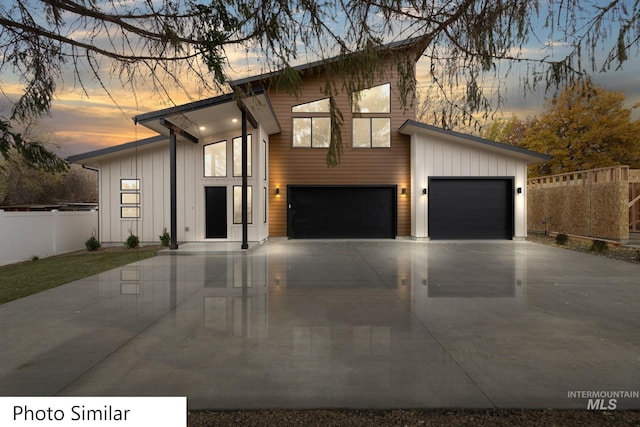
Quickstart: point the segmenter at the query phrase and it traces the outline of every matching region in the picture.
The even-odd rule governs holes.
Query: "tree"
[[[529,125],[529,123],[521,120],[514,114],[510,119],[499,119],[492,122],[489,126],[484,128],[481,136],[486,139],[511,145],[518,146],[522,146],[522,140]]]
[[[48,112],[61,82],[70,80],[88,94],[87,85],[95,80],[108,94],[112,83],[129,86],[133,94],[141,81],[150,79],[157,91],[170,96],[172,86],[183,88],[183,72],[195,77],[206,90],[217,90],[229,80],[228,55],[233,50],[244,49],[248,56],[258,58],[265,71],[281,70],[278,78],[296,94],[299,77],[291,67],[302,59],[323,60],[341,54],[348,66],[335,66],[327,73],[326,94],[360,89],[379,72],[381,47],[389,42],[410,39],[417,53],[429,61],[431,86],[446,102],[435,118],[444,128],[473,123],[478,112],[488,117],[493,107],[490,98],[501,94],[499,85],[486,90],[487,79],[493,84],[517,65],[520,69],[524,91],[540,85],[555,87],[585,74],[587,64],[591,71],[621,66],[640,44],[640,5],[629,0],[612,0],[602,7],[598,1],[570,0],[542,2],[538,0],[456,0],[441,2],[382,0],[375,1],[343,0],[211,0],[204,4],[196,0],[121,1],[69,0],[23,0],[0,5],[0,72],[10,72],[18,77],[22,90],[8,117],[1,117],[0,152],[6,157],[11,147],[20,150],[30,163],[56,170],[62,165],[47,156],[41,145],[27,143],[15,129],[16,124],[31,121]],[[414,91],[415,83],[411,61],[397,60],[404,101]],[[339,132],[333,132],[327,160],[336,165],[340,157]],[[530,40],[542,40],[542,55],[526,57],[524,53]],[[567,44],[562,52],[555,50],[557,40]],[[340,123],[341,111],[331,111],[336,123]],[[356,74],[343,83],[337,84],[346,73]],[[607,54],[600,62],[603,48]]]
[[[95,172],[87,171],[76,165],[72,166],[66,171],[54,173],[34,168],[26,164],[17,152],[12,152],[8,160],[0,160],[0,206],[7,206],[25,204],[48,204],[82,202],[97,203],[97,177]]]
[[[552,155],[553,159],[542,164],[533,166],[529,171],[532,176],[547,175],[623,164],[633,167],[640,167],[640,120],[632,121],[631,116],[632,109],[624,107],[624,94],[608,91],[593,84],[590,79],[585,79],[567,87],[548,103],[548,110],[532,120],[523,136],[521,144],[525,148]]]

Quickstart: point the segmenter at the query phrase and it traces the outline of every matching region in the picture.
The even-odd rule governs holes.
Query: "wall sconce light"
[[[423,188],[422,193],[423,195],[427,195],[427,188]]]
[[[522,187],[517,187],[517,194],[521,194],[522,192]]]
[[[277,196],[281,195],[280,194],[280,190],[279,187],[276,187],[275,194]]]
[[[407,192],[406,187],[403,187],[401,191],[402,196],[406,196]]]

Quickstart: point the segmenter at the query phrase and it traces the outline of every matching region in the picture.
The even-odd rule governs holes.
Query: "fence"
[[[56,210],[40,212],[6,212],[0,209],[0,265],[4,265],[32,259],[34,256],[41,257],[56,255],[85,248],[84,243],[94,232],[98,236],[98,211],[65,212]]]
[[[628,166],[617,166],[576,172],[528,179],[528,229],[532,231],[551,231],[624,241],[629,240],[630,210],[630,186],[637,176],[636,170],[629,170]]]

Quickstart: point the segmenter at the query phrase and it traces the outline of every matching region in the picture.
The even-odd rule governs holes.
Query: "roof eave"
[[[550,160],[552,156],[540,153],[515,146],[489,140],[471,135],[445,129],[412,120],[408,120],[400,127],[399,132],[406,135],[411,135],[418,133],[443,136],[454,139],[462,143],[471,144],[476,144],[478,147],[495,151],[502,151],[513,157],[521,158],[527,161],[527,164],[534,164]]]

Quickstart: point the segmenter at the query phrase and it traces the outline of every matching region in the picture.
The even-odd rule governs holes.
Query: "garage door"
[[[396,232],[396,186],[288,186],[288,202],[289,206],[288,221],[288,234],[290,238],[395,238]]]
[[[433,239],[513,239],[513,178],[430,178],[429,182],[428,203],[428,218],[429,236]]]

